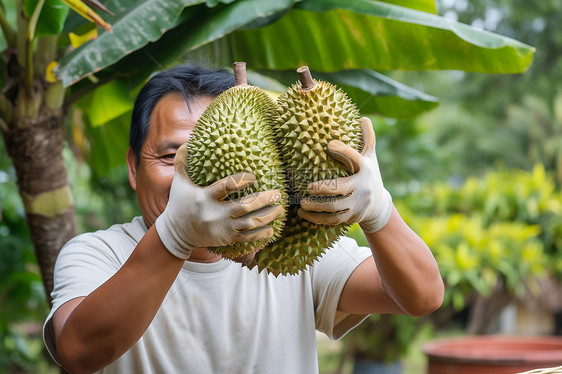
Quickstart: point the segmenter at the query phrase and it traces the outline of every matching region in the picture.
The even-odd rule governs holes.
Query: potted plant
[[[559,365],[562,361],[562,336],[532,336],[479,335],[456,338],[450,338],[437,340],[424,345],[424,351],[428,357],[428,372],[432,374],[444,374],[448,373],[465,374],[479,374],[483,373],[508,374],[520,373],[531,370],[556,367],[560,369]],[[555,373],[549,370],[545,372]]]

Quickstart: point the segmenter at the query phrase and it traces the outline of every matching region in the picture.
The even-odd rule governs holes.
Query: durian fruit
[[[208,106],[199,119],[188,143],[188,158],[186,164],[188,175],[194,183],[200,186],[207,186],[225,177],[241,172],[250,172],[256,176],[256,182],[242,190],[230,194],[225,200],[231,200],[244,197],[252,193],[273,189],[280,189],[282,196],[280,204],[286,207],[287,196],[285,176],[272,127],[278,111],[276,102],[261,89],[247,84],[246,77],[245,62],[233,63],[236,85],[216,97]],[[211,251],[230,259],[237,259],[241,262],[249,262],[254,252],[278,238],[284,226],[285,214],[270,223],[274,231],[273,238],[247,242],[238,242],[226,246],[207,248]]]
[[[349,98],[343,90],[328,82],[313,80],[308,67],[304,66],[297,70],[300,79],[276,99],[279,106],[279,114],[276,132],[289,184],[290,204],[285,228],[278,240],[268,245],[256,254],[253,261],[248,265],[277,275],[295,274],[311,265],[347,231],[349,226],[345,225],[333,226],[315,224],[300,218],[297,214],[300,199],[307,195],[307,186],[310,182],[347,176],[350,175],[346,168],[327,153],[327,144],[332,140],[337,139],[361,152],[363,144],[360,122],[360,114],[356,106]]]
[[[314,181],[348,176],[349,172],[342,164],[331,157],[327,152],[327,144],[332,140],[339,140],[357,150],[361,151],[363,144],[360,122],[360,114],[356,106],[343,90],[328,82],[313,80],[308,67],[304,66],[297,70],[299,77],[299,81],[289,88],[287,92],[280,96],[277,101],[280,108],[279,124],[276,128],[282,151],[293,190],[301,196],[305,196],[308,184]]]

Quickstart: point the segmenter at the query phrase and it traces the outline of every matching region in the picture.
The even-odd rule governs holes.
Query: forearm
[[[93,372],[107,365],[125,353],[142,335],[151,322],[184,262],[170,254],[162,244],[153,226],[147,233],[122,268],[112,277],[83,300],[70,314],[57,335],[57,349],[60,361],[69,372]]]
[[[440,306],[443,299],[444,287],[437,264],[429,248],[404,222],[394,207],[390,219],[386,225],[379,231],[365,234],[373,253],[382,284],[387,293],[397,306],[404,314],[413,315],[423,315],[431,312]]]

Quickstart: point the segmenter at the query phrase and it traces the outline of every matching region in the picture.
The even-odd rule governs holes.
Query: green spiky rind
[[[276,129],[281,148],[282,156],[288,169],[292,188],[300,194],[305,195],[307,186],[312,181],[342,177],[350,175],[342,164],[330,157],[326,151],[328,142],[337,139],[358,151],[362,150],[363,144],[360,122],[360,114],[356,106],[350,99],[345,92],[329,82],[317,81],[315,87],[309,91],[301,91],[301,82],[294,83],[285,93],[281,94],[277,100],[279,110],[278,125]]]
[[[257,267],[259,273],[263,271],[277,276],[282,275],[295,275],[312,265],[337,241],[339,237],[345,234],[350,227],[346,225],[334,226],[318,225],[302,219],[296,213],[299,207],[297,205],[289,206],[287,217],[286,226],[278,240],[268,245],[256,254],[253,261],[247,265],[250,269]]]
[[[360,113],[355,105],[342,90],[329,82],[317,81],[315,87],[309,91],[301,91],[301,83],[297,82],[278,98],[277,138],[289,183],[289,191],[293,204],[289,208],[285,228],[278,240],[268,245],[258,252],[248,267],[277,275],[294,275],[304,270],[318,259],[349,229],[349,225],[328,226],[314,224],[299,217],[296,213],[299,207],[298,202],[300,198],[307,195],[306,190],[309,183],[314,181],[348,176],[349,172],[343,165],[335,160],[326,152],[329,141],[337,139],[359,151],[363,146],[360,122]]]
[[[283,195],[279,204],[286,206],[287,200],[286,181],[272,126],[277,115],[277,105],[269,96],[257,87],[249,86],[235,86],[216,97],[201,115],[188,143],[188,157],[186,166],[189,177],[196,185],[207,186],[230,175],[241,172],[253,173],[256,177],[256,182],[242,190],[230,194],[226,199],[230,200],[244,197],[252,193],[273,189],[279,189]],[[228,258],[233,258],[244,255],[258,248],[263,247],[278,238],[284,226],[285,214],[271,222],[274,233],[270,239],[236,243],[226,246],[208,248],[209,250]]]

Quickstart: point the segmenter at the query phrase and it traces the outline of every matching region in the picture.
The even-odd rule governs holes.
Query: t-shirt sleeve
[[[56,310],[62,305],[70,300],[88,295],[116,273],[126,259],[118,255],[108,242],[92,234],[83,234],[69,241],[60,252],[55,263],[54,276],[54,288],[52,294],[52,307],[43,327],[43,336],[46,347],[53,359],[58,363],[52,317]]]
[[[355,240],[347,237],[343,237],[311,268],[313,293],[316,317],[316,328],[330,338],[335,340],[339,339],[365,319],[368,315],[360,315],[341,312],[337,310],[341,293],[349,277],[361,263],[372,255],[370,248],[358,246]]]

